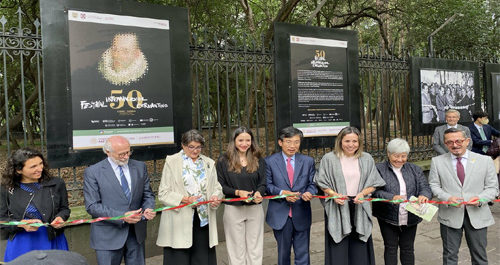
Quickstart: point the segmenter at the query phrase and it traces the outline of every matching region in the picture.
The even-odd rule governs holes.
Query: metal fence
[[[207,147],[203,152],[215,159],[224,151],[232,131],[236,126],[245,125],[253,129],[264,155],[274,152],[276,133],[274,129],[275,116],[274,101],[274,62],[272,48],[267,48],[258,40],[249,40],[242,36],[238,39],[225,36],[199,36],[193,35],[191,39],[190,54],[193,114],[192,125],[204,134],[207,140]],[[36,146],[43,150],[45,145],[44,128],[44,108],[40,25],[39,20],[29,21],[19,8],[17,17],[7,18],[3,15],[0,19],[1,28],[0,37],[0,125],[0,157],[3,162],[8,153],[21,146]],[[404,53],[400,56],[389,56],[378,48],[362,47],[359,53],[361,129],[364,137],[364,149],[372,154],[376,160],[383,160],[385,143],[396,136],[407,139],[411,147],[410,160],[428,160],[433,154],[431,136],[413,136],[411,125],[409,59],[409,53]],[[82,182],[83,168],[55,168],[55,174],[64,178],[67,184],[71,203],[75,205],[82,203]],[[154,190],[158,187],[163,161],[147,161]],[[319,161],[324,153],[331,151],[331,146],[314,149],[305,148],[303,152],[312,156]],[[470,58],[457,58],[452,54],[447,58],[456,59],[472,59]]]

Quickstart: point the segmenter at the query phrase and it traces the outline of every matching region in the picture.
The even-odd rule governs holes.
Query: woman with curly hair
[[[8,158],[7,165],[2,175],[0,193],[0,222],[21,221],[29,224],[13,226],[0,226],[3,239],[8,239],[3,261],[8,262],[32,250],[44,250],[51,249],[68,250],[67,242],[63,232],[63,222],[69,218],[70,212],[68,205],[66,185],[62,179],[50,176],[45,158],[40,152],[29,148],[24,148],[16,151]],[[50,226],[29,226],[34,223],[50,223]]]

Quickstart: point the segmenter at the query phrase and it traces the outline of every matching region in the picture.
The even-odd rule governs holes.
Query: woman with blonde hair
[[[361,135],[358,129],[354,127],[346,127],[338,133],[335,143],[334,151],[326,154],[322,158],[315,182],[324,193],[330,196],[336,196],[337,198],[325,201],[324,205],[325,211],[325,265],[331,264],[342,265],[371,265],[375,263],[373,244],[371,236],[373,223],[370,203],[364,203],[363,199],[368,197],[374,192],[376,187],[380,187],[386,184],[377,171],[373,158],[369,154],[362,151]]]

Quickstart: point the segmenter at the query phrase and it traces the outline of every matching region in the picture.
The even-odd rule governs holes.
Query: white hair
[[[404,153],[409,154],[410,150],[410,147],[406,140],[399,138],[393,138],[387,145],[387,150],[388,154]]]
[[[445,116],[449,114],[454,113],[458,115],[458,118],[460,118],[460,112],[458,110],[454,109],[450,109],[445,112]]]
[[[128,139],[120,135],[115,135],[108,137],[105,142],[102,148],[104,153],[113,152],[112,145],[113,140],[117,141],[122,140],[123,140],[129,144],[130,146],[130,143]]]
[[[104,153],[112,152],[112,145],[110,140],[108,139],[110,138],[107,138],[102,148]]]

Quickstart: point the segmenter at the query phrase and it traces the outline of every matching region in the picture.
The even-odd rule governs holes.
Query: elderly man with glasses
[[[447,147],[443,140],[444,138],[444,131],[450,128],[455,128],[459,129],[464,130],[468,138],[470,138],[470,131],[468,127],[458,124],[458,122],[460,119],[460,112],[454,109],[448,109],[445,114],[445,118],[446,124],[436,127],[433,136],[433,148],[438,155],[444,154],[449,152]],[[469,141],[468,149],[470,150],[472,147],[472,141]]]
[[[146,221],[154,218],[156,214],[153,210],[155,205],[155,199],[151,188],[146,166],[144,162],[129,159],[132,153],[129,141],[121,136],[110,136],[103,146],[103,151],[107,154],[107,158],[87,168],[84,173],[84,194],[86,211],[94,218],[103,217],[127,216],[119,220],[109,220],[93,223],[91,225],[90,245],[96,252],[98,265],[120,265],[123,258],[126,265],[145,265],[144,245],[147,225]]]

